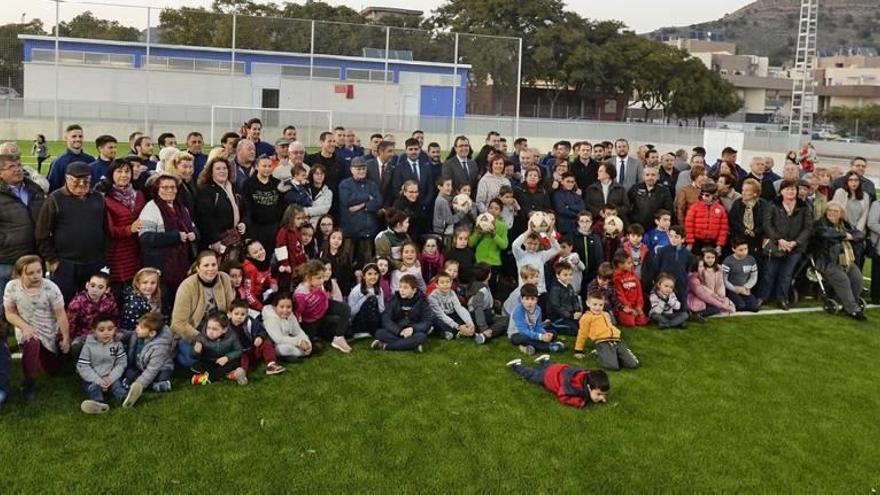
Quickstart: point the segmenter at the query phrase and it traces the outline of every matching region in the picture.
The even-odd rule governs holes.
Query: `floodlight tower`
[[[813,115],[817,108],[814,88],[813,71],[817,50],[816,46],[818,9],[819,0],[801,0],[799,28],[795,58],[795,64],[792,72],[793,84],[789,129],[792,134],[801,135],[805,132],[811,135],[813,127]]]

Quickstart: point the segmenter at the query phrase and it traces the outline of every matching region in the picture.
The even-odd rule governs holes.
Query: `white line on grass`
[[[710,318],[723,318],[736,317],[751,316],[774,315],[785,314],[804,313],[821,312],[825,310],[821,307],[813,307],[809,308],[793,308],[787,311],[781,309],[763,310],[756,313],[748,312],[737,312],[731,315],[722,316],[718,315],[711,316]],[[880,305],[867,305],[865,309],[871,309],[880,308]]]

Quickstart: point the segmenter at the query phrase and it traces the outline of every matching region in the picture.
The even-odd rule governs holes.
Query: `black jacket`
[[[426,334],[430,328],[433,318],[433,313],[428,303],[427,299],[421,291],[416,291],[416,294],[410,299],[404,300],[399,294],[395,294],[392,298],[386,305],[385,311],[382,315],[382,328],[398,336],[400,331],[407,327],[413,326],[413,331]]]
[[[811,235],[812,223],[812,213],[808,204],[798,199],[791,215],[787,214],[782,204],[782,197],[778,196],[771,204],[764,216],[764,226],[767,238],[774,243],[780,239],[797,242],[796,251],[803,252],[806,248]]]
[[[224,232],[235,227],[233,207],[225,191],[217,183],[212,182],[199,188],[196,198],[196,209],[195,222],[201,233],[201,244],[206,247],[220,240]],[[241,205],[237,188],[233,183],[233,192],[239,205]],[[239,206],[240,222],[244,222],[244,213]]]
[[[730,238],[743,237],[749,242],[750,249],[760,247],[760,242],[766,235],[764,224],[767,212],[770,207],[769,202],[759,197],[753,209],[754,226],[753,233],[754,237],[748,237],[745,232],[745,227],[743,223],[743,219],[746,208],[742,198],[735,200],[728,214],[730,229]]]
[[[836,227],[823,217],[814,223],[809,251],[814,255],[817,268],[823,272],[831,268],[839,266],[839,257],[843,250],[843,242],[847,234],[851,234],[854,243],[864,239],[864,233],[860,232],[852,227],[850,223],[841,219],[840,224]]]
[[[571,319],[574,313],[583,311],[579,296],[572,288],[563,286],[561,282],[555,278],[550,284],[548,292],[547,305],[547,317],[553,320],[564,318]]]
[[[665,186],[658,183],[649,191],[645,183],[643,182],[635,185],[628,191],[628,199],[630,208],[629,219],[633,223],[639,223],[647,231],[654,227],[655,212],[660,209],[664,209],[672,215],[675,211],[673,198],[669,189]]]
[[[26,206],[12,192],[10,186],[0,181],[0,264],[14,264],[17,259],[23,255],[36,253],[35,227],[38,216],[46,197],[45,192],[35,183],[29,179],[25,178],[24,185],[29,197],[29,202]]]
[[[596,218],[602,208],[607,204],[611,204],[617,207],[617,216],[624,220],[629,219],[629,202],[627,192],[623,186],[616,182],[612,182],[609,189],[607,202],[604,198],[601,183],[597,182],[590,185],[584,192],[584,200],[587,207]]]

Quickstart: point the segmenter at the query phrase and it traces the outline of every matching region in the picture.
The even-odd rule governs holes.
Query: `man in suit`
[[[395,194],[391,194],[392,190],[392,180],[395,167],[393,163],[394,153],[394,143],[382,140],[378,145],[376,155],[366,160],[367,168],[367,178],[377,184],[383,199],[383,206],[389,206],[393,203]]]
[[[451,178],[456,190],[463,184],[471,184],[471,197],[475,196],[479,178],[476,163],[467,158],[470,148],[470,144],[468,138],[464,136],[457,136],[454,143],[455,156],[445,162],[443,168],[443,176]]]
[[[432,186],[430,169],[427,163],[420,162],[420,156],[422,152],[420,143],[417,138],[411,138],[405,140],[405,153],[398,158],[397,164],[393,170],[391,191],[395,197],[400,193],[403,183],[409,180],[413,180],[417,182],[420,196],[423,203],[430,199]]]
[[[607,161],[614,164],[617,170],[617,175],[616,182],[620,183],[627,191],[640,181],[643,175],[643,165],[641,161],[635,158],[628,156],[629,152],[629,142],[625,139],[621,138],[615,141],[614,146],[616,155]]]

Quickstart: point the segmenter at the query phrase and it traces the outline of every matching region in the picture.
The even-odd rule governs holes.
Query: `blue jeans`
[[[547,360],[538,365],[537,369],[528,367],[522,364],[514,365],[513,370],[521,377],[532,383],[543,386],[544,384],[544,377],[547,369],[550,363]]]
[[[521,333],[517,333],[509,336],[510,342],[514,345],[530,345],[534,347],[537,351],[550,351],[550,343],[545,342],[540,340],[533,340],[526,336]]]
[[[5,292],[5,287],[12,277],[13,269],[14,265],[10,264],[0,264],[0,298]],[[0,316],[5,315],[5,310],[2,304],[0,304]]]
[[[766,269],[766,275],[760,298],[765,301],[773,299],[779,302],[788,302],[790,299],[790,290],[792,285],[794,274],[802,256],[800,252],[796,252],[786,256],[780,257],[770,257],[765,265]]]
[[[83,381],[83,387],[89,399],[98,402],[104,403],[104,392],[98,384]],[[127,392],[120,379],[114,382],[113,382],[108,390],[118,401],[124,400],[127,394]]]
[[[176,362],[180,367],[190,371],[195,362],[195,360],[192,355],[192,343],[184,339],[177,340],[177,352],[175,358]]]

